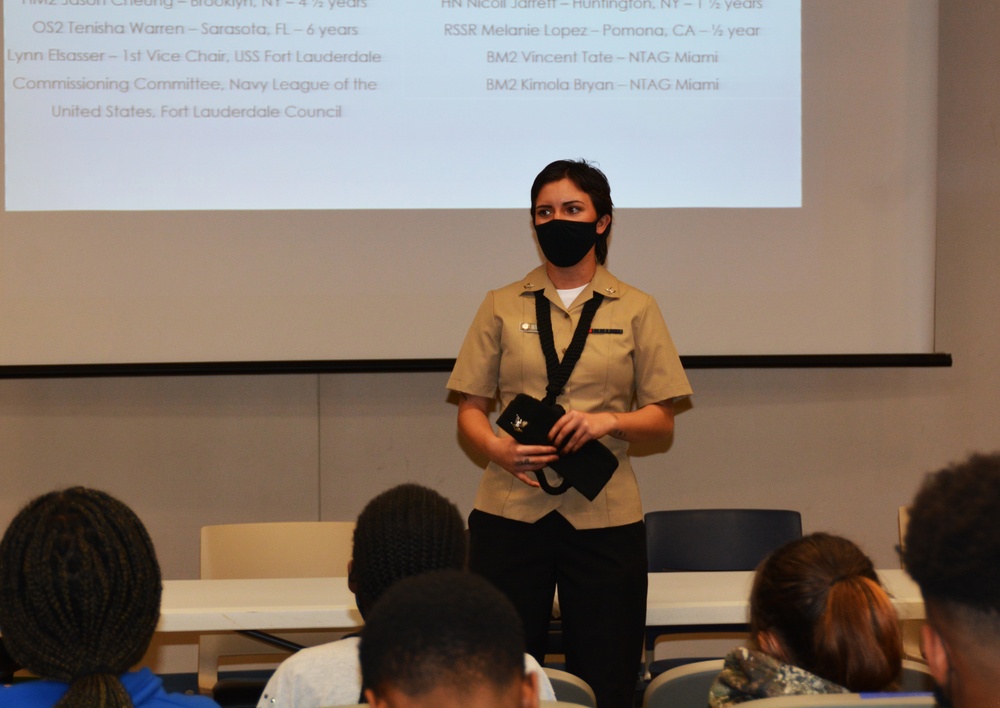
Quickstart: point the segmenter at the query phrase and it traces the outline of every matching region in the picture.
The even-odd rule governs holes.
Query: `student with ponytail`
[[[871,561],[851,540],[823,533],[814,533],[778,548],[758,567],[750,599],[751,647],[738,647],[726,657],[725,667],[710,690],[709,707],[720,708],[771,696],[879,691],[888,689],[901,673],[902,648],[898,619],[889,597],[879,581]]]
[[[217,705],[208,698],[166,694],[159,679],[147,669],[129,672],[142,658],[150,642],[160,614],[161,576],[153,545],[141,521],[127,506],[104,492],[78,487],[43,495],[29,503],[12,521],[0,543],[0,624],[5,645],[14,660],[42,679],[0,688],[0,707],[56,708],[209,708]]]

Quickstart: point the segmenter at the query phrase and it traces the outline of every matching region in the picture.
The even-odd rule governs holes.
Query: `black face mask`
[[[539,245],[545,257],[552,265],[564,268],[573,266],[580,262],[596,243],[597,237],[597,222],[581,222],[565,220],[553,220],[534,226]]]

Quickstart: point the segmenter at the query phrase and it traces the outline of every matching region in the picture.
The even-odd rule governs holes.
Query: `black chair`
[[[649,512],[645,515],[648,567],[649,572],[700,572],[753,570],[770,552],[787,542],[802,537],[801,516],[797,511],[762,509],[693,509]],[[652,661],[653,650],[658,637],[669,634],[741,633],[749,630],[746,624],[728,625],[658,626],[647,627],[645,648],[647,653],[646,671],[651,677],[676,666],[694,661],[703,661],[705,657]]]

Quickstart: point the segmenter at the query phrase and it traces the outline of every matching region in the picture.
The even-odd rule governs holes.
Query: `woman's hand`
[[[489,455],[490,459],[522,482],[533,487],[540,486],[535,476],[528,473],[539,470],[557,460],[556,447],[549,446],[522,445],[510,437],[495,437],[495,442],[491,442]]]
[[[609,412],[591,413],[586,413],[576,410],[569,410],[555,423],[549,433],[549,437],[558,451],[564,454],[568,454],[576,451],[588,441],[601,438],[615,430],[617,422],[617,414]]]
[[[569,410],[554,424],[549,434],[550,439],[561,454],[568,454],[576,451],[590,440],[599,439],[607,435],[630,442],[635,442],[664,438],[673,432],[673,405],[671,401],[662,401],[644,406],[634,411],[618,413],[614,412],[585,413],[577,410]]]
[[[490,399],[470,394],[461,394],[458,411],[458,426],[462,435],[485,456],[524,483],[533,487],[541,486],[533,476],[528,474],[542,468],[558,459],[555,447],[548,445],[540,446],[522,445],[509,436],[500,437],[495,434],[489,421],[487,412],[491,403]]]

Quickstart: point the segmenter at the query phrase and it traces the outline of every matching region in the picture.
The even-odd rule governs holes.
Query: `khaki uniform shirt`
[[[690,395],[691,389],[658,306],[652,297],[620,281],[599,265],[591,284],[565,309],[543,265],[518,282],[488,293],[468,332],[447,385],[451,390],[488,398],[498,397],[501,411],[519,392],[544,399],[548,376],[536,326],[534,291],[543,289],[552,309],[553,338],[561,359],[571,339],[585,302],[597,291],[606,297],[593,318],[592,330],[621,330],[621,333],[590,333],[580,358],[557,402],[565,408],[591,412],[626,412],[641,406]],[[619,459],[619,468],[593,503],[574,489],[556,497],[524,484],[493,462],[485,468],[474,506],[476,510],[524,522],[536,521],[556,509],[577,529],[619,526],[643,519],[637,483],[627,454],[628,443],[608,435],[601,440]],[[552,469],[544,468],[549,481],[557,486],[562,480]]]

